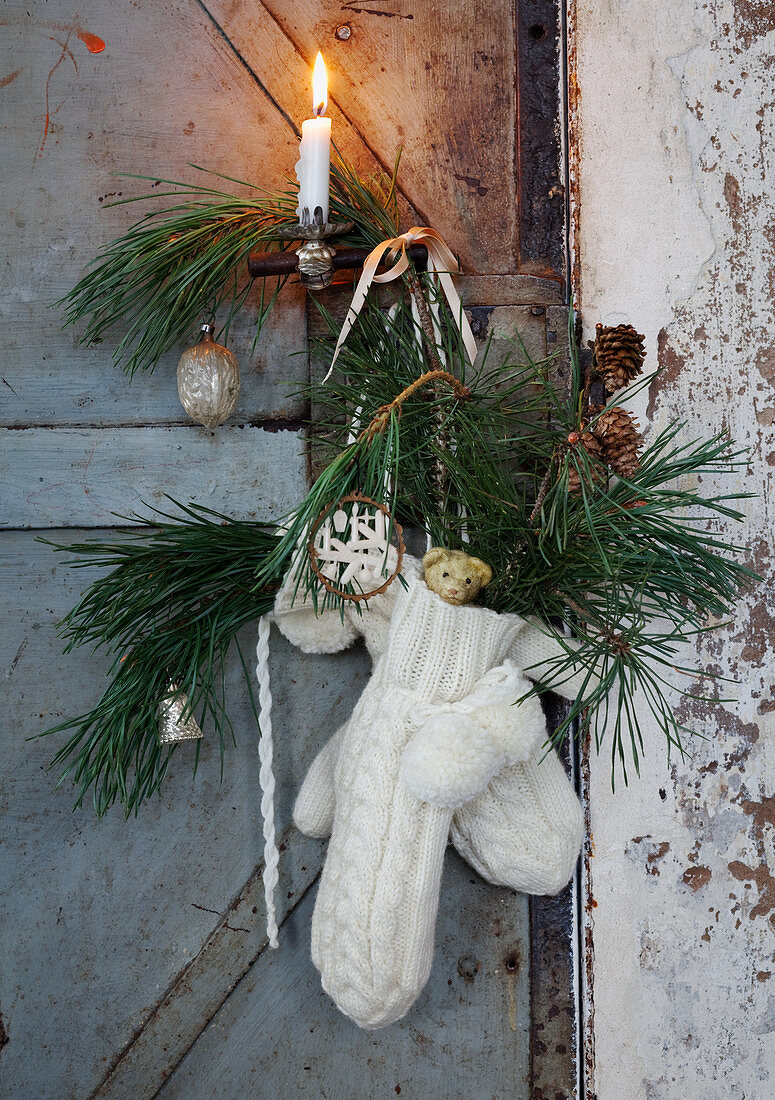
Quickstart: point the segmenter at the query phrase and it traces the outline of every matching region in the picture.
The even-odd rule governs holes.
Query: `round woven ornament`
[[[307,548],[312,569],[325,589],[341,598],[355,602],[364,601],[385,591],[400,571],[405,549],[401,527],[394,519],[386,506],[358,493],[353,493],[324,508],[312,526]]]

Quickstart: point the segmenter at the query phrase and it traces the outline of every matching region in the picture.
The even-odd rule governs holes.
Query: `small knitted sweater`
[[[322,750],[306,779],[294,811],[298,826],[313,835],[331,835],[312,923],[312,955],[326,989],[341,1009],[363,1027],[382,1027],[402,1017],[423,987],[430,971],[443,855],[450,833],[463,855],[488,878],[521,888],[554,892],[567,882],[578,852],[581,820],[578,804],[554,753],[539,764],[546,730],[541,708],[534,695],[513,706],[530,689],[521,668],[549,656],[547,636],[518,616],[500,614],[474,606],[452,607],[424,585],[417,560],[407,557],[400,580],[364,608],[315,614],[299,595],[290,576],[278,596],[275,611],[279,628],[305,651],[330,652],[341,649],[363,633],[375,664],[373,674],[351,717]]]

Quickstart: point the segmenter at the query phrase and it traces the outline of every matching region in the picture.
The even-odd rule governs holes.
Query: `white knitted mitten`
[[[546,729],[537,698],[513,705],[529,688],[520,671],[524,654],[503,661],[525,621],[472,606],[451,607],[425,587],[411,558],[404,571],[407,588],[394,584],[361,615],[321,623],[308,607],[277,607],[279,628],[304,649],[327,652],[347,645],[355,631],[366,635],[375,670],[351,717],[317,757],[301,789],[294,814],[299,827],[316,836],[332,831],[312,922],[312,955],[325,987],[340,1009],[365,1028],[383,1027],[404,1015],[422,988],[430,971],[443,855],[455,811],[454,837],[465,857],[493,882],[510,879],[521,888],[555,890],[559,875],[569,876],[578,847],[574,801],[561,803],[568,792],[551,768],[562,768],[554,756],[537,765]],[[527,873],[522,865],[544,867],[544,878]],[[524,845],[525,858],[514,857],[514,846]],[[505,811],[506,824],[499,834],[498,819]]]
[[[451,840],[464,859],[488,881],[530,894],[553,895],[562,890],[572,876],[583,838],[583,816],[580,803],[556,753],[550,750],[542,760],[540,751],[528,760],[506,769],[492,779],[486,791],[456,811],[451,825]]]
[[[455,812],[451,830],[451,840],[461,855],[488,881],[530,894],[553,895],[562,890],[572,876],[583,839],[583,812],[578,798],[556,753],[542,744],[528,761],[515,763],[495,776],[485,792]],[[598,680],[597,671],[586,669],[570,674],[558,684],[546,663],[565,656],[565,651],[559,642],[530,622],[524,622],[509,646],[509,657],[533,679],[546,674],[555,692],[570,700],[591,689]]]

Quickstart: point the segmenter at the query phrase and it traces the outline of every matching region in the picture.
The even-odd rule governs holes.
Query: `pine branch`
[[[173,681],[187,694],[205,729],[211,723],[219,739],[222,762],[226,738],[231,735],[222,671],[228,651],[240,628],[271,608],[279,578],[257,591],[254,586],[255,563],[270,554],[278,541],[272,526],[238,522],[202,507],[177,505],[179,516],[156,515],[176,522],[156,524],[148,518],[131,537],[105,543],[96,541],[63,546],[48,542],[57,552],[74,555],[69,563],[77,568],[94,566],[111,570],[88,587],[81,600],[59,625],[68,651],[83,646],[102,649],[110,656],[109,683],[93,709],[47,730],[45,735],[68,733],[69,738],[56,753],[50,767],[64,766],[59,782],[70,776],[79,789],[76,805],[80,806],[90,789],[97,814],[102,816],[117,799],[123,803],[126,814],[136,811],[142,800],[160,789],[175,747],[159,745],[157,706]]]
[[[221,316],[218,337],[227,341],[232,322],[249,299],[254,285],[247,273],[247,256],[258,247],[281,250],[289,246],[278,234],[278,229],[296,223],[297,190],[290,184],[283,190],[268,192],[256,185],[192,165],[198,172],[238,185],[249,197],[242,197],[212,186],[129,174],[120,177],[165,185],[170,189],[147,192],[104,207],[154,203],[154,207],[117,239],[107,244],[78,284],[54,306],[65,307],[65,326],[86,323],[79,333],[79,344],[100,343],[118,325],[124,333],[112,357],[130,377],[137,371],[152,371],[163,354],[182,341],[190,341],[203,318]],[[355,222],[355,232],[341,238],[343,244],[372,245],[396,229],[395,173],[389,181],[379,176],[370,190],[340,157],[333,158],[331,207],[338,219]],[[277,279],[274,292],[267,292],[266,280],[262,280],[254,344],[285,280]],[[175,200],[169,205],[157,205],[163,199]]]
[[[431,285],[410,267],[395,284],[390,313],[367,300],[340,355],[338,374],[307,391],[329,414],[318,430],[330,462],[308,495],[280,529],[236,522],[202,508],[184,508],[174,523],[150,524],[133,540],[57,548],[112,571],[92,585],[62,625],[68,646],[102,647],[111,657],[108,688],[94,709],[51,730],[71,735],[54,760],[79,784],[79,804],[91,789],[98,814],[118,799],[129,813],[162,784],[171,754],[155,737],[156,703],[173,679],[217,729],[222,753],[230,726],[223,690],[222,663],[239,627],[270,608],[274,591],[319,515],[352,491],[389,501],[398,520],[425,528],[435,543],[474,551],[495,570],[484,600],[495,611],[535,616],[562,647],[549,680],[582,673],[583,689],[554,739],[562,739],[577,718],[592,730],[598,751],[609,738],[613,772],[639,768],[644,745],[636,697],[645,701],[665,734],[668,751],[683,751],[684,728],[674,717],[668,681],[684,637],[729,614],[740,588],[758,578],[738,560],[741,549],[707,521],[740,520],[740,492],[702,497],[699,478],[729,474],[747,460],[724,436],[681,442],[681,424],[671,425],[649,442],[632,477],[611,479],[601,459],[567,442],[586,411],[590,387],[571,339],[572,382],[570,395],[551,386],[547,362],[533,362],[518,337],[505,357],[495,360],[491,344],[469,368],[459,331]],[[169,184],[176,203],[148,215],[106,250],[69,297],[68,324],[89,318],[82,340],[100,339],[114,324],[125,327],[117,355],[128,371],[147,369],[210,308],[228,310],[226,327],[248,298],[238,274],[255,243],[277,242],[277,226],[295,219],[295,188],[269,194],[247,184],[253,199],[238,198],[214,187]],[[331,211],[356,225],[347,243],[373,245],[398,231],[395,178],[365,182],[338,157],[332,167]],[[299,581],[317,604],[319,591],[310,568]],[[650,381],[645,378],[615,400],[620,405]],[[563,637],[562,623],[575,628],[577,649]],[[333,339],[339,327],[317,301]],[[326,592],[322,607],[342,606],[341,598]],[[424,335],[418,342],[412,296]],[[272,307],[262,299],[261,318]]]

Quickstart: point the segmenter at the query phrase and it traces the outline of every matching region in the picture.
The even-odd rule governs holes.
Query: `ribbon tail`
[[[460,272],[459,266],[455,257],[441,236],[434,230],[429,228],[423,233],[429,256],[429,265],[441,285],[454,320],[462,337],[465,349],[472,365],[475,361],[477,353],[477,346],[452,277]]]
[[[447,357],[442,343],[443,337],[438,297],[432,297],[428,303],[435,346],[442,368],[447,369]],[[428,264],[428,272],[433,280],[438,277],[435,259],[433,250],[429,249]]]
[[[458,327],[467,353],[472,365],[475,361],[477,353],[477,346],[460,298],[450,274],[445,271],[436,271],[440,282],[451,311],[454,320]]]
[[[342,325],[329,369],[323,381],[327,382],[331,375],[340,351],[365,301],[370,284],[374,278],[380,261],[386,249],[394,243],[391,239],[383,242],[371,251],[364,264],[363,270],[352,299],[348,312]]]

